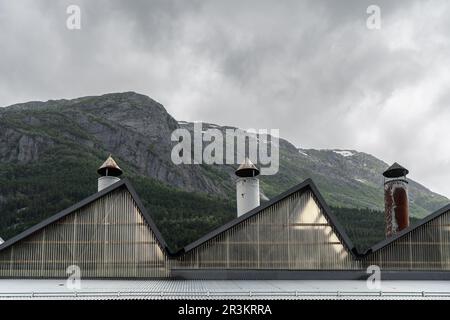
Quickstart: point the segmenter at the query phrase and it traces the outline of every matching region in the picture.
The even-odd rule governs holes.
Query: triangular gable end
[[[79,269],[81,278],[161,278],[168,277],[169,273],[167,251],[153,222],[143,210],[139,199],[129,184],[123,181],[94,196],[67,210],[48,219],[42,223],[9,241],[0,247],[0,277],[61,278],[67,278],[69,272]]]
[[[322,199],[310,180],[267,205],[256,209],[256,211],[246,214],[244,218],[238,218],[225,229],[216,231],[206,236],[203,242],[191,246],[179,260],[179,268],[190,268],[250,269],[318,270],[323,269],[334,270],[354,269],[358,267],[358,262],[353,259],[351,242],[345,243],[345,234],[336,223],[334,216],[330,213],[328,208],[321,205]]]

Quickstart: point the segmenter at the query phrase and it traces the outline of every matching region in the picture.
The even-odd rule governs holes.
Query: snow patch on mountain
[[[300,149],[298,149],[298,152],[302,155],[307,156],[309,155]]]
[[[333,150],[333,152],[340,155],[344,157],[349,157],[354,155],[355,153],[351,152],[353,151],[343,150]]]

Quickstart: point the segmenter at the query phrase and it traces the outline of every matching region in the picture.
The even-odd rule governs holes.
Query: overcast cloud
[[[188,1],[82,1],[0,0],[0,106],[21,102],[75,97],[121,91],[134,91],[145,94],[164,104],[168,111],[178,120],[198,120],[247,128],[279,128],[280,135],[300,147],[354,149],[370,153],[388,162],[398,161],[410,169],[411,177],[440,193],[450,196],[450,93],[450,1],[299,1]],[[66,28],[66,7],[74,3],[81,7],[81,30],[71,31]],[[381,30],[370,30],[366,28],[367,8],[371,3],[381,7]]]

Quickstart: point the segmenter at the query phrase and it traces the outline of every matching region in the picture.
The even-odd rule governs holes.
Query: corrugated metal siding
[[[381,269],[400,270],[419,270],[423,271],[444,270],[442,271],[450,270],[450,212],[446,212],[427,223],[412,231],[381,249],[369,255],[364,258],[364,265],[378,265]]]
[[[81,278],[99,278],[103,277],[126,278],[161,278],[168,277],[169,273],[168,259],[150,228],[147,224],[131,195],[126,189],[120,189],[110,193],[81,209],[67,216],[0,252],[0,277],[24,277],[67,278],[66,270],[69,265],[76,265],[81,268]]]
[[[360,263],[354,260],[337,235],[333,227],[327,219],[311,191],[303,191],[294,194],[255,215],[187,253],[174,263],[173,268],[194,269],[210,268],[215,269],[276,269],[299,270],[335,270],[358,269]]]

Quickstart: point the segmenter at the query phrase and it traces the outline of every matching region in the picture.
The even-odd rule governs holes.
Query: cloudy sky
[[[134,91],[145,94],[162,103],[177,120],[199,120],[248,128],[278,128],[282,136],[300,147],[354,149],[370,153],[388,162],[398,161],[410,169],[411,177],[450,198],[450,93],[450,4],[447,0],[419,1],[384,1],[378,0],[330,1],[229,1],[192,1],[188,0],[170,1],[84,1],[0,0],[0,106],[33,100],[68,98],[122,91]],[[68,30],[66,8],[73,3],[81,8],[81,30]],[[375,3],[381,10],[381,29],[367,29],[367,7]]]

